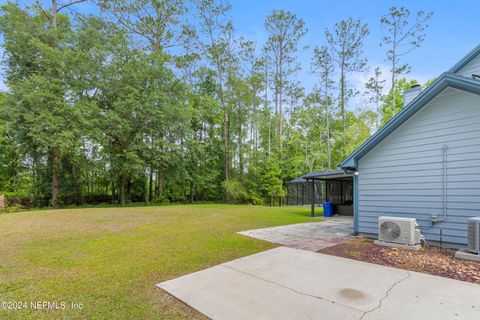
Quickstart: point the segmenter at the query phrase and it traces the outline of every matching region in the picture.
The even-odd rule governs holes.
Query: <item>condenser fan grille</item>
[[[401,229],[399,225],[396,223],[392,221],[384,221],[380,226],[380,231],[382,235],[385,239],[393,240],[399,237],[401,233]]]

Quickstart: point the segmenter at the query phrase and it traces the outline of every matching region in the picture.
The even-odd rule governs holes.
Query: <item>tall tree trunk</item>
[[[225,172],[225,181],[228,181],[230,177],[230,165],[229,144],[228,119],[228,112],[227,112],[225,104],[222,102],[223,107],[224,111],[223,112],[223,144],[224,150]],[[228,203],[228,195],[226,192],[224,195],[224,201]],[[223,101],[223,90],[222,91],[221,95],[222,97],[222,101]]]
[[[243,140],[243,128],[242,124],[243,122],[243,118],[241,112],[241,108],[239,104],[237,103],[238,116],[239,122],[238,130],[239,130],[237,138],[239,161],[239,173],[240,179],[243,179],[244,167],[243,148],[242,146],[244,145]]]
[[[129,176],[127,181],[126,196],[130,197],[131,193],[132,181],[130,176]]]
[[[125,191],[127,182],[126,180],[126,176],[123,174],[121,174],[120,179],[120,193],[119,198],[120,196],[120,202],[121,206],[125,206]]]
[[[160,196],[164,196],[164,188],[165,184],[164,175],[164,169],[163,165],[160,165],[160,167],[158,173],[159,176],[158,177],[159,180],[158,185],[158,195]]]
[[[325,168],[325,161],[323,157],[324,152],[323,151],[323,147],[322,138],[323,134],[321,132],[320,134],[319,141],[320,141],[319,145],[320,149],[321,168]],[[315,162],[315,157],[313,157],[313,162]]]
[[[395,62],[392,62],[392,71],[391,78],[392,84],[390,93],[392,98],[391,99],[392,113],[392,117],[394,116],[395,112],[395,70],[396,66]]]
[[[149,182],[149,193],[148,200],[151,201],[152,201],[153,195],[153,167],[154,166],[150,165]]]
[[[392,117],[394,116],[395,112],[395,98],[394,94],[395,90],[395,86],[396,66],[396,56],[397,30],[396,25],[395,23],[394,30],[393,38],[392,57],[392,70],[391,79],[392,83],[391,87],[392,105]]]
[[[116,203],[115,202],[115,180],[113,177],[111,180],[111,189],[112,195],[111,193],[112,204]]]
[[[256,111],[256,101],[255,103],[256,96],[255,91],[253,88],[253,84],[252,87],[251,93],[252,101],[252,113],[250,121],[250,135],[253,149],[255,150],[257,149],[256,142],[256,127],[255,123]],[[253,71],[252,72],[251,76],[253,80]],[[252,69],[253,70],[253,66]]]
[[[52,171],[51,192],[52,196],[51,200],[51,204],[53,208],[57,209],[60,207],[58,201],[58,197],[60,190],[60,170],[61,165],[60,152],[58,148],[51,148],[49,154],[50,152],[50,158]]]
[[[379,105],[380,98],[380,94],[377,90],[376,97],[376,112],[377,116],[376,123],[376,130],[378,131],[380,127],[380,103]]]
[[[82,204],[81,193],[81,188],[78,177],[78,167],[75,161],[72,161],[72,174],[75,192],[75,201],[77,206],[81,204]]]
[[[280,78],[279,85],[279,151],[280,159],[282,159],[283,143],[283,89],[283,72],[282,68],[283,60],[283,45],[281,42],[280,49],[280,55],[279,60],[280,58],[279,67],[279,80]]]
[[[58,14],[57,9],[57,0],[52,0],[52,25],[55,30],[57,27],[57,19]]]
[[[156,180],[155,178],[154,190],[154,194],[157,198],[159,195],[159,170],[156,170],[155,174]]]
[[[190,203],[193,203],[194,201],[194,182],[192,178],[190,181],[190,200],[189,198]]]
[[[342,157],[344,157],[346,152],[346,136],[345,131],[346,127],[345,106],[345,78],[344,63],[342,63],[340,79],[340,91],[341,89],[340,96],[340,105],[342,121],[342,139],[343,143],[342,150]]]
[[[268,67],[266,63],[265,65],[265,79],[264,98],[264,107],[266,114],[267,112],[268,130],[268,157],[270,160],[271,150],[271,121],[269,116],[270,112],[268,109]]]
[[[329,89],[329,85],[328,76],[325,82],[324,89],[325,93],[325,97],[326,105],[325,103],[326,111],[325,109],[326,115],[326,119],[327,139],[327,170],[331,169],[331,156],[330,135],[330,106]]]
[[[271,119],[268,119],[268,158],[271,159],[271,131],[272,123]]]
[[[226,181],[229,180],[230,176],[231,166],[231,161],[229,149],[230,133],[229,127],[230,128],[229,118],[227,118],[226,127],[225,147],[225,152],[226,172]],[[228,196],[226,196],[225,201],[228,201]]]
[[[146,169],[147,171],[147,167],[145,165],[144,171],[145,169],[144,176],[145,180],[143,186],[144,184],[143,193],[143,197],[145,205],[148,205],[149,203],[149,196],[151,196],[149,191],[150,189],[150,182],[151,174],[147,174]]]
[[[52,184],[51,188],[52,196],[51,203],[53,208],[59,208],[58,200],[58,196],[60,187],[60,157],[59,150],[53,147],[50,151],[52,174]],[[52,0],[52,26],[55,30],[57,27],[57,0]]]
[[[327,104],[327,113],[326,117],[327,131],[327,169],[330,170],[331,168],[331,155],[330,136],[330,126],[329,107]]]
[[[229,116],[227,108],[225,101],[224,90],[224,86],[222,72],[222,63],[219,52],[217,50],[216,44],[216,39],[213,34],[213,30],[210,26],[208,29],[208,33],[212,46],[214,49],[216,56],[214,63],[216,67],[217,71],[217,75],[219,87],[220,104],[221,104],[223,111],[223,132],[222,132],[224,152],[225,174],[225,181],[229,180],[230,176],[230,158],[229,153],[228,128],[228,124],[227,126]],[[228,198],[226,192],[224,196],[224,201],[227,202]]]

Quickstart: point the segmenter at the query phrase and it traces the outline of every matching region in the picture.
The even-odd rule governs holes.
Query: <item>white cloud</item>
[[[381,71],[381,75],[380,79],[385,81],[383,88],[383,94],[387,94],[390,87],[391,89],[391,72],[390,74],[391,67],[385,63],[379,64],[371,64],[367,72],[360,72],[352,73],[349,80],[352,87],[359,91],[361,93],[352,99],[350,105],[350,109],[356,109],[357,106],[366,104],[369,105],[366,98],[363,94],[366,92],[365,85],[372,76],[373,78],[375,68],[379,67]],[[401,76],[409,80],[417,80],[421,84],[423,84],[437,76],[437,75],[428,74],[422,73],[411,72]],[[370,107],[374,107],[371,104]]]

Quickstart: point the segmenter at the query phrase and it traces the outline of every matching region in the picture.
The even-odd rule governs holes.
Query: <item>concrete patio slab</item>
[[[480,319],[480,285],[424,274],[413,272],[409,272],[410,276],[406,281],[400,282],[390,291],[379,307],[371,311],[363,318],[367,320],[402,319],[417,319],[454,320]]]
[[[284,245],[289,247],[311,251],[315,251],[347,241],[352,239],[353,217],[340,216],[338,217],[326,218],[326,221],[316,222],[295,224],[283,226],[257,229],[238,232],[241,234],[250,237]]]
[[[210,318],[215,319],[342,319],[376,320],[383,319],[395,320],[406,319],[453,319],[468,320],[478,318],[480,313],[480,286],[464,282],[356,261],[292,248],[281,247],[222,264],[217,266],[156,285]]]
[[[235,260],[224,264],[224,266],[276,283],[282,286],[293,288],[298,291],[311,296],[315,296],[365,312],[375,307],[388,289],[396,282],[408,277],[408,273],[402,270],[387,268],[366,263],[356,263],[352,260],[342,258],[283,247]],[[374,270],[374,280],[368,276]]]
[[[227,320],[244,319],[276,319],[280,320],[301,319],[312,319],[312,315],[323,314],[330,319],[358,319],[361,314],[359,311],[340,305],[335,309],[329,308],[332,302],[296,292],[289,288],[272,283],[224,266],[218,266],[210,269],[206,272],[195,273],[175,280],[159,284],[160,287],[211,319],[223,319]],[[337,312],[341,312],[342,316],[337,318]]]

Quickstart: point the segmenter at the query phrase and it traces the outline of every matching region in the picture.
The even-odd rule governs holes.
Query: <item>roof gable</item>
[[[356,168],[356,162],[397,128],[446,88],[449,87],[476,94],[480,94],[480,82],[475,80],[447,72],[443,74],[427,88],[422,92],[396,115],[383,127],[369,138],[346,159],[339,165],[343,168]]]
[[[480,55],[480,45],[478,45],[453,66],[448,72],[451,73],[457,73],[459,72],[468,64],[479,55]]]

